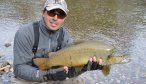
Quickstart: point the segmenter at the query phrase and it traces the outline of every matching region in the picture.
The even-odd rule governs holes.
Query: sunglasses
[[[50,17],[54,17],[56,14],[58,19],[63,19],[67,16],[64,11],[63,11],[59,9],[55,9],[53,10],[47,11],[47,13]]]

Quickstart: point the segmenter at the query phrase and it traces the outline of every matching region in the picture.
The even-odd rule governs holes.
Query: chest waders
[[[38,48],[39,38],[40,34],[39,33],[39,22],[37,21],[33,23],[34,37],[35,35],[34,39],[35,38],[34,42],[35,40],[32,50],[33,54],[34,52],[34,57],[36,53]],[[63,32],[63,28],[60,28],[59,33],[59,35],[57,39],[57,44],[56,51],[60,50],[61,49],[61,45],[63,40],[64,35]],[[36,57],[32,58],[32,66],[37,67],[35,68],[39,68],[33,63],[33,59],[36,59],[34,58]]]
[[[38,47],[39,39],[40,34],[39,33],[39,22],[34,22],[33,24],[34,34],[35,38],[35,42],[33,46],[32,51],[34,54],[35,55],[37,51]],[[61,45],[63,40],[64,33],[63,35],[63,28],[60,28],[59,33],[59,35],[57,39],[57,46],[56,51],[60,50],[61,49]]]

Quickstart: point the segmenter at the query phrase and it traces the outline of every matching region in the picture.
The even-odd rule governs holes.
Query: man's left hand
[[[98,69],[102,70],[103,66],[102,67],[103,62],[104,61],[100,58],[97,63],[96,57],[92,57],[92,59],[91,57],[86,65],[85,64],[81,71],[82,72],[93,70],[97,70]]]

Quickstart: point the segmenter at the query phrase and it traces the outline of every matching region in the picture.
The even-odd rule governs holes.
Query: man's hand
[[[66,73],[67,75],[69,71],[69,68],[66,66],[63,67]],[[65,79],[66,80],[70,79],[69,78],[68,75]]]
[[[63,67],[65,72],[68,73],[68,69],[69,70],[67,66],[65,66]]]
[[[52,80],[53,81],[57,81],[57,80],[61,81],[66,79],[68,75],[67,76],[68,68],[69,67],[65,66],[61,68],[54,68],[50,69],[46,72],[49,72],[45,75],[44,76],[44,81]]]
[[[63,66],[61,70],[61,68],[52,69],[48,70],[48,74],[44,76],[44,80],[46,81],[51,80],[55,81],[60,80],[58,81],[67,80],[70,78],[75,76],[75,68],[74,67],[70,67],[64,66],[64,68]]]
[[[75,67],[69,67],[65,66],[63,67],[67,75],[66,80],[70,78],[75,76],[76,74]]]
[[[103,65],[103,60],[101,58],[97,61],[96,57],[92,57],[92,59],[91,57],[86,65],[85,64],[81,71],[81,73],[87,71],[100,69],[101,70],[103,68],[102,63]]]

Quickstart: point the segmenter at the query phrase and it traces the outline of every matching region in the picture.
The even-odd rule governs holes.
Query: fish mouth
[[[130,57],[126,57],[128,56],[124,57],[123,58],[121,61],[121,63],[127,63],[131,61]]]

